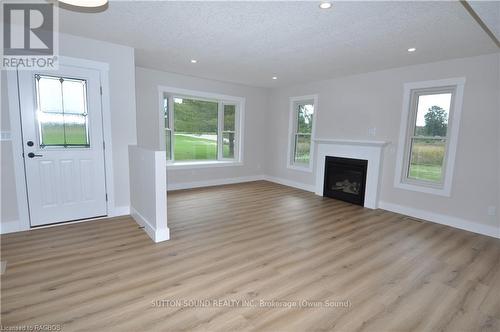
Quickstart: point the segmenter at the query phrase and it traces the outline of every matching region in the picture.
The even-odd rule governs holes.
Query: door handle
[[[36,154],[32,152],[30,152],[29,154],[28,152],[28,157],[30,158],[39,157],[43,157],[43,155]]]

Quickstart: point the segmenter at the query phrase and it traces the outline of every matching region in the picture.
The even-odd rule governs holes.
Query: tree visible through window
[[[174,156],[175,160],[217,160],[217,138],[218,133],[217,129],[218,119],[218,103],[213,101],[206,101],[183,98],[174,98]]]
[[[234,158],[235,152],[235,125],[236,109],[236,105],[232,104],[224,104],[224,108],[223,115],[224,113],[223,128],[223,158],[227,158],[231,159]]]
[[[163,103],[163,110],[164,124],[165,132],[166,152],[166,156],[167,160],[171,160],[172,158],[172,133],[170,120],[170,116],[169,103],[168,98],[164,98]]]
[[[416,107],[413,129],[410,138],[410,147],[409,156],[410,160],[408,168],[408,178],[417,180],[421,180],[438,183],[443,181],[444,168],[448,135],[449,110],[451,106],[452,92],[444,93],[428,93],[414,94],[414,107]]]
[[[429,81],[411,82],[404,84],[404,101],[401,119],[400,134],[398,146],[394,184],[396,188],[449,197],[451,195],[456,156],[465,83],[465,77]]]
[[[314,100],[298,100],[293,102],[293,110],[292,114],[293,118],[292,137],[292,164],[301,167],[309,167],[311,156],[312,132],[313,128],[314,108]]]
[[[202,161],[233,160],[237,158],[237,116],[238,104],[234,103],[216,100],[209,100],[193,97],[176,96],[165,94],[163,101],[163,109],[165,121],[165,127],[167,159],[174,161]]]

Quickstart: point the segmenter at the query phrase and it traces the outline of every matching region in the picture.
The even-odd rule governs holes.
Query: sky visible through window
[[[307,115],[304,118],[305,123],[309,124],[310,122],[311,117],[312,119],[312,115],[314,112],[314,105],[312,104],[305,104],[307,105],[303,105],[303,109],[304,115]]]
[[[418,103],[418,107],[416,124],[419,128],[425,126],[425,115],[432,106],[437,106],[445,110],[447,114],[449,114],[449,110],[451,99],[451,93],[446,93],[442,94],[438,94],[424,95],[419,96]]]

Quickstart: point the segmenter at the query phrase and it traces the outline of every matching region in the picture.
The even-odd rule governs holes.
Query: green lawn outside
[[[217,160],[217,142],[215,141],[199,137],[188,136],[181,134],[175,134],[174,153],[176,161],[199,160]],[[227,155],[229,151],[229,147],[226,143],[223,148],[224,148],[224,155]]]
[[[202,138],[187,136],[180,134],[175,134],[175,160],[215,160],[217,152],[217,145],[215,141]],[[437,182],[441,182],[441,176],[442,172],[440,164],[436,165],[420,164],[413,162],[410,168],[410,177],[413,178]],[[441,163],[443,157],[437,152],[435,147],[431,146],[419,145],[418,148],[421,155],[426,153],[432,156],[428,157],[432,163],[433,162]],[[297,156],[296,161],[305,163],[309,162],[309,153],[301,153]],[[299,150],[308,151],[309,145],[308,145]],[[229,150],[226,144],[224,147],[225,154]]]
[[[42,124],[42,143],[47,146],[54,145],[64,145],[65,141],[68,145],[87,145],[87,135],[86,130],[84,125],[66,125],[66,128],[64,129],[62,124]],[[66,135],[66,142],[64,138]]]
[[[306,135],[298,135],[296,138],[295,158],[294,159],[295,163],[304,164],[306,165],[310,163],[310,155],[311,141],[310,136]]]
[[[217,160],[217,144],[215,141],[203,138],[181,135],[183,134],[175,134],[175,160]],[[64,145],[64,133],[62,125],[44,125],[42,129],[43,144],[47,145]],[[84,126],[66,125],[66,144],[77,144],[86,145],[86,134]],[[226,143],[224,146],[224,155],[228,155],[229,151],[229,147]]]
[[[205,138],[188,136],[181,134],[175,134],[175,160],[183,161],[194,160],[217,160],[217,142]],[[441,164],[444,152],[439,151],[434,147],[422,144],[418,146],[420,156],[428,156],[424,162],[434,162],[437,164],[420,164],[423,158],[419,160],[413,160],[410,167],[410,177],[413,178],[437,182],[441,182],[442,170]],[[64,134],[62,126],[46,125],[42,127],[43,144],[47,145],[62,145],[64,142]],[[70,125],[66,127],[66,140],[67,144],[80,144],[84,145],[86,142],[86,134],[84,126],[74,126]],[[300,153],[296,161],[309,163],[309,153]],[[229,151],[229,146],[224,143],[224,155],[227,155]],[[308,152],[308,146],[304,146],[304,150]]]
[[[441,166],[439,165],[427,165],[411,164],[410,169],[410,178],[412,178],[436,182],[440,182],[442,173]]]
[[[410,167],[410,178],[435,182],[441,182],[442,178],[442,168],[445,152],[445,143],[440,141],[421,139],[415,139],[412,148],[412,155]]]

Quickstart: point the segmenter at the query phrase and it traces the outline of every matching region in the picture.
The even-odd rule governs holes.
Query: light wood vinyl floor
[[[179,331],[184,330],[215,331],[244,330],[279,331],[500,331],[500,240],[410,218],[381,210],[370,210],[284,186],[261,181],[250,183],[175,192],[168,195],[169,222],[172,240],[155,245],[131,218],[89,222],[1,236],[1,261],[7,261],[6,273],[1,276],[1,317],[3,326],[46,324],[60,324],[62,331]],[[312,308],[282,307],[301,304],[316,305]],[[218,302],[214,300],[243,301],[248,302]]]

